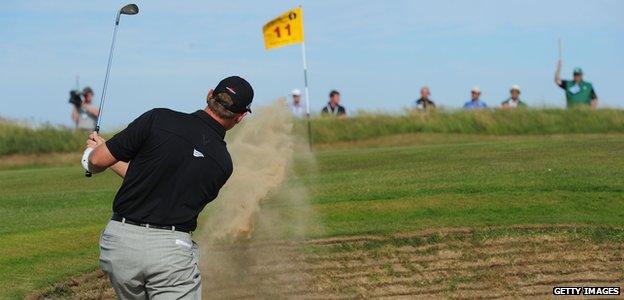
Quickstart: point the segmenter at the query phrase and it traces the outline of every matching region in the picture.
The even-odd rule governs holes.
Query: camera
[[[76,109],[79,109],[81,107],[82,103],[82,92],[81,92],[78,90],[71,90],[70,93],[70,97],[68,102],[76,107]]]

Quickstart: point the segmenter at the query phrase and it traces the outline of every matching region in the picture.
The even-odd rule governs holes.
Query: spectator
[[[464,104],[464,108],[469,110],[476,109],[480,109],[487,108],[487,107],[486,103],[480,100],[481,91],[479,87],[477,86],[476,86],[471,89],[471,100],[467,102]]]
[[[306,115],[304,106],[301,103],[301,91],[298,89],[293,89],[291,93],[292,98],[292,102],[290,105],[293,117],[298,118],[302,118]]]
[[[86,130],[91,131],[95,130],[96,125],[99,114],[98,108],[92,104],[93,97],[94,95],[93,90],[89,87],[85,87],[82,92],[83,100],[79,108],[72,106],[72,112],[71,117],[75,124],[77,129],[82,130]]]
[[[525,108],[528,106],[522,101],[521,101],[519,97],[521,92],[519,86],[517,85],[512,85],[512,86],[510,90],[510,98],[509,98],[501,103],[501,107],[506,109]]]
[[[346,115],[346,109],[342,106],[340,104],[340,94],[337,90],[332,90],[329,95],[329,101],[327,105],[322,109],[321,114],[324,115],[343,117],[347,116]]]
[[[415,103],[417,111],[418,110],[425,110],[434,109],[435,107],[435,103],[429,98],[430,94],[430,90],[427,86],[423,86],[420,91],[421,96]]]
[[[561,80],[560,75],[562,65],[562,61],[559,59],[555,76],[555,83],[560,87],[565,90],[567,105],[568,108],[586,105],[596,109],[598,103],[598,99],[592,84],[583,80],[583,73],[582,69],[578,67],[573,69],[573,80]]]

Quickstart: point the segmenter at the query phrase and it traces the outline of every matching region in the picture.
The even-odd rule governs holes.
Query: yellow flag
[[[276,18],[272,20],[263,26],[263,32],[265,48],[267,50],[274,48],[280,47],[303,42],[304,41],[303,22],[303,15],[301,7],[296,8],[288,11]]]

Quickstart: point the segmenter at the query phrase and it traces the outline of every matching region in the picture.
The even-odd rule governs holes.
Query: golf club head
[[[129,15],[134,15],[139,13],[139,9],[137,5],[135,4],[128,4],[121,8],[117,14],[116,20],[115,23],[117,26],[119,23],[120,17],[122,14]]]
[[[137,5],[135,4],[130,4],[126,5],[120,9],[120,14],[130,15],[134,15],[139,13],[139,9]]]

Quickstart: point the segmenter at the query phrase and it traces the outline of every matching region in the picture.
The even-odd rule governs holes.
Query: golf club
[[[105,101],[106,94],[109,77],[112,61],[117,31],[120,20],[121,14],[128,15],[134,15],[139,13],[139,7],[135,4],[129,4],[122,7],[117,13],[113,33],[107,66],[100,102],[97,123],[94,131],[99,133],[102,116],[103,108]],[[85,177],[91,177],[92,173],[86,170]]]

